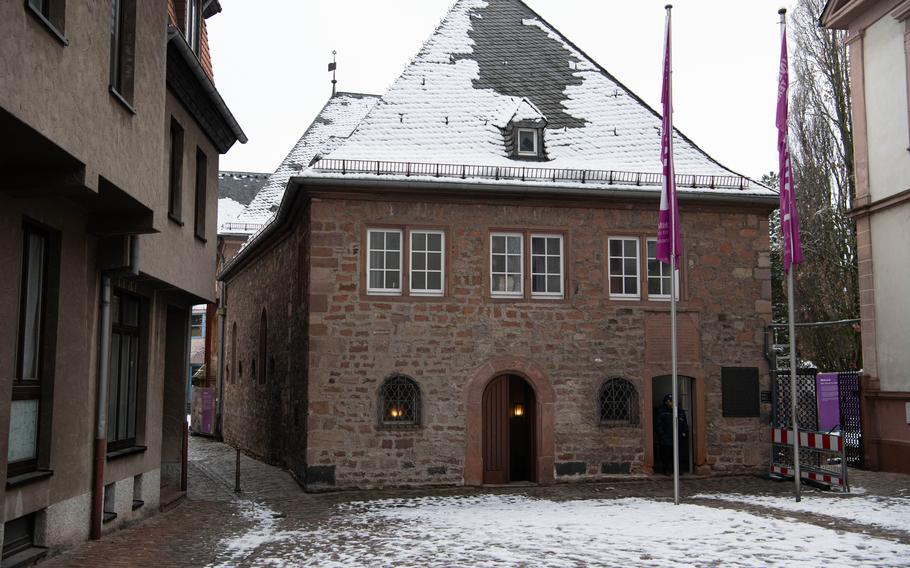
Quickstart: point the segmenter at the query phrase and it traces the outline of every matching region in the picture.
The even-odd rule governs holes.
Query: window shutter
[[[754,367],[723,367],[721,371],[722,389],[722,412],[724,417],[756,417],[760,415],[759,369]]]

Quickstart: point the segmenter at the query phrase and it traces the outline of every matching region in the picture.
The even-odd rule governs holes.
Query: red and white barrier
[[[799,434],[799,445],[806,448],[836,452],[841,452],[844,450],[843,441],[843,437],[838,435],[801,431]],[[773,428],[771,432],[772,443],[783,445],[792,445],[793,441],[793,430],[777,428]]]
[[[810,471],[801,470],[801,478],[808,479],[813,481],[830,485],[844,485],[845,483],[842,478],[828,474],[823,474]],[[771,469],[772,473],[776,473],[785,477],[792,476],[792,469],[785,467],[773,465]]]

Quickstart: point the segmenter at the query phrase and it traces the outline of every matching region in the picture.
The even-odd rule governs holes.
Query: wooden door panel
[[[509,376],[501,376],[494,379],[486,388],[484,392],[482,405],[483,425],[483,481],[487,484],[504,484],[509,482],[509,463],[510,459],[508,410],[509,406]]]

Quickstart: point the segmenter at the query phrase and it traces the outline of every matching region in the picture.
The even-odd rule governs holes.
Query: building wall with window
[[[241,384],[226,382],[225,438],[251,452],[289,466],[308,488],[477,483],[467,469],[478,444],[470,429],[477,418],[469,400],[477,373],[524,373],[552,389],[552,429],[538,431],[552,450],[551,480],[562,481],[651,471],[654,466],[652,379],[669,374],[669,274],[647,260],[648,241],[655,231],[657,213],[652,204],[591,202],[575,205],[559,200],[518,201],[499,198],[396,198],[392,189],[377,200],[325,196],[316,191],[307,211],[294,214],[290,233],[255,256],[226,281],[229,331],[236,322],[245,375]],[[771,316],[767,207],[690,205],[683,207],[684,266],[680,275],[680,374],[693,378],[694,461],[698,472],[749,471],[766,462],[763,428],[771,408],[757,405],[758,389],[769,389],[761,333]],[[292,318],[269,329],[277,370],[268,387],[286,392],[281,401],[262,395],[249,372],[260,309],[287,309]],[[753,417],[723,416],[721,368],[755,367],[761,372]],[[298,428],[306,415],[306,460],[286,444],[293,436],[268,434],[264,419],[272,411],[270,427]],[[381,396],[385,384],[405,376],[419,387],[418,397],[390,403]],[[610,379],[621,379],[633,389],[601,390]],[[306,286],[305,303],[294,297]],[[306,399],[294,390],[306,383]],[[302,245],[311,258],[294,251]],[[229,365],[232,337],[226,341]]]
[[[825,8],[821,21],[827,28],[848,30],[856,186],[852,213],[856,221],[863,358],[863,439],[866,465],[872,468],[910,473],[910,375],[906,371],[910,364],[908,314],[905,283],[910,277],[910,271],[905,252],[910,244],[906,228],[910,218],[910,4],[907,0],[863,1],[850,4],[833,0]]]
[[[243,136],[220,97],[205,88],[212,84],[198,58],[168,23],[167,4],[134,0],[79,2],[64,0],[30,0],[0,4],[0,164],[6,173],[0,184],[0,258],[7,269],[0,276],[0,354],[0,473],[6,482],[0,498],[5,533],[14,537],[2,547],[4,564],[15,554],[40,554],[142,519],[181,493],[180,451],[185,423],[185,376],[191,306],[211,299],[216,236],[217,168],[219,154]],[[192,222],[169,214],[169,179],[183,179],[182,209]],[[169,125],[173,116],[184,126],[179,169],[172,168]],[[108,370],[104,435],[96,438],[100,368]],[[104,282],[111,283],[111,328],[102,330]],[[93,490],[95,448],[102,450],[102,492]],[[110,359],[100,361],[100,343],[109,341]]]

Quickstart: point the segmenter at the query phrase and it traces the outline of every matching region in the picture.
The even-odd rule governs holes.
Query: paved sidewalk
[[[666,504],[672,497],[672,480],[661,477],[606,483],[577,483],[540,487],[462,488],[342,492],[313,495],[304,493],[287,472],[241,455],[242,494],[233,494],[235,452],[226,445],[202,438],[191,438],[190,454],[188,501],[173,510],[51,559],[43,565],[59,567],[136,566],[293,566],[328,557],[333,565],[344,565],[342,552],[355,541],[357,546],[380,550],[393,538],[404,538],[390,524],[360,521],[351,511],[393,499],[401,508],[425,501],[464,497],[471,499],[540,499],[556,504],[593,500],[643,499]],[[811,530],[817,527],[844,535],[890,542],[896,547],[910,545],[910,527],[878,526],[839,515],[835,509],[845,503],[874,504],[879,500],[904,504],[910,512],[910,476],[852,471],[850,480],[857,492],[851,496],[804,487],[805,503],[816,504],[816,510],[786,510],[779,505],[789,503],[793,484],[746,476],[682,479],[683,500],[688,504],[754,515],[772,522],[791,522]],[[393,559],[377,560],[366,565],[388,565]],[[825,502],[835,507],[828,512]],[[342,556],[332,556],[336,548]],[[364,565],[352,560],[348,565]]]

